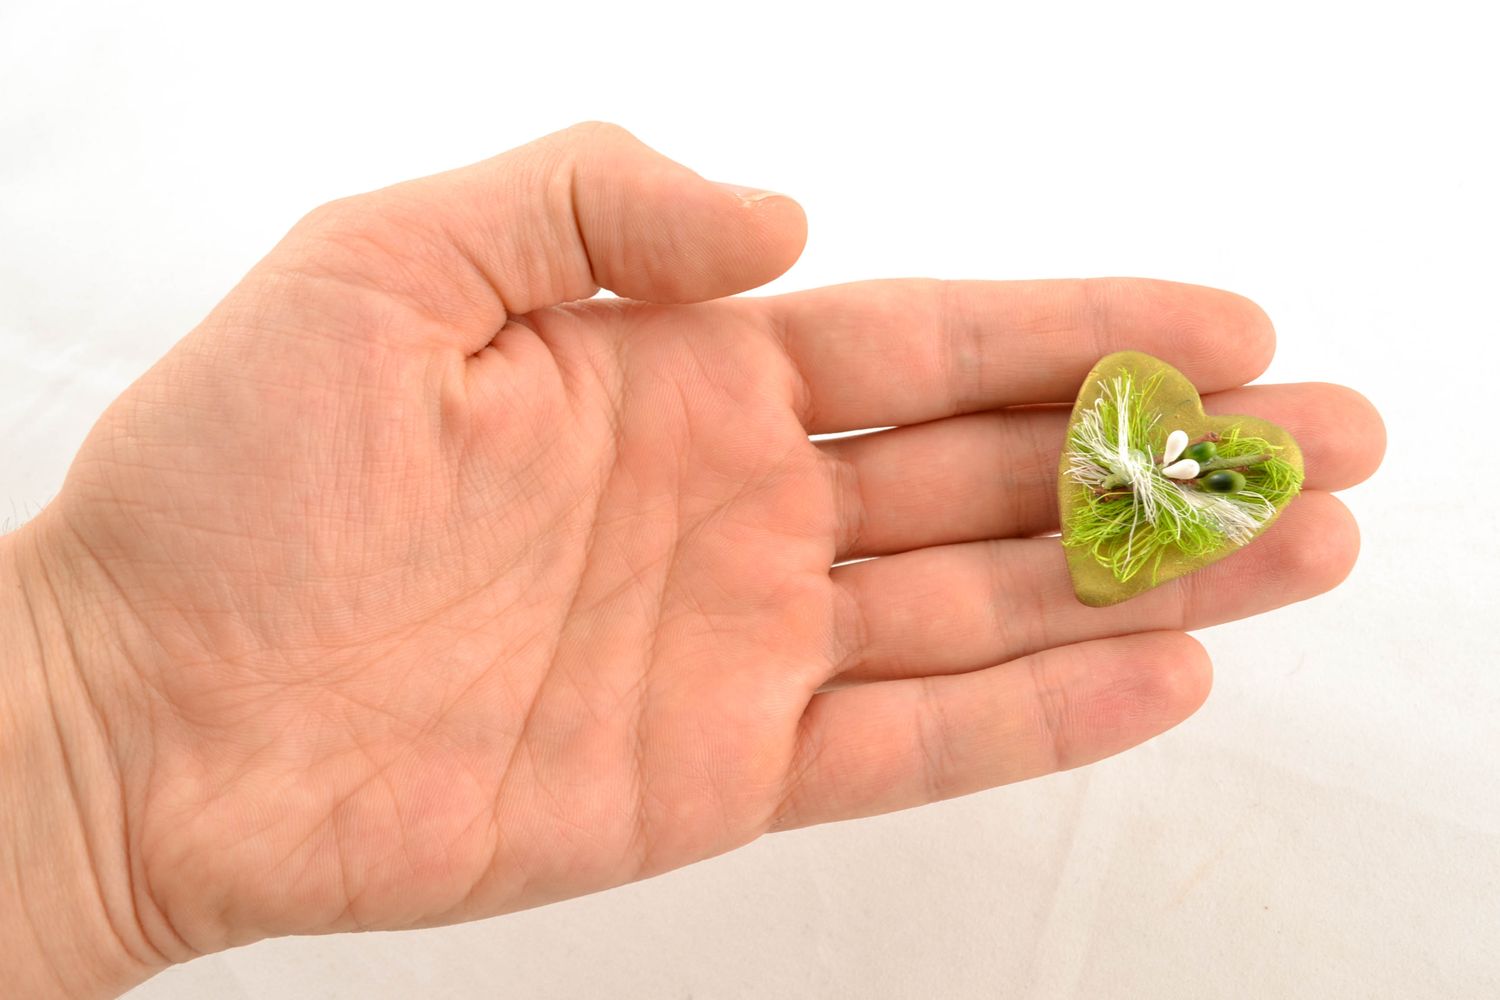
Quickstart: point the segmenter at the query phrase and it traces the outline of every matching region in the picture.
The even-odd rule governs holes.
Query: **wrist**
[[[0,962],[6,995],[87,997],[119,995],[169,963],[143,930],[134,883],[117,754],[98,694],[78,655],[88,648],[71,628],[65,594],[44,551],[36,522],[0,540],[0,901]]]

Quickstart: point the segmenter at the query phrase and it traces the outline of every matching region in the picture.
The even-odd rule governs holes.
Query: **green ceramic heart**
[[[1290,434],[1272,423],[1252,416],[1207,416],[1195,387],[1171,365],[1141,352],[1123,351],[1104,357],[1087,376],[1074,407],[1060,464],[1058,486],[1063,540],[1075,592],[1086,606],[1112,605],[1214,562],[1257,537],[1274,521],[1300,488],[1303,476],[1302,454]],[[1182,437],[1171,432],[1183,431],[1197,461],[1180,458]]]

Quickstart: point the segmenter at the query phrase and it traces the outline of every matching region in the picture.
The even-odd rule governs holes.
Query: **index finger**
[[[1229,292],[1197,285],[1138,278],[1101,278],[1013,281],[947,281],[908,279],[856,282],[757,300],[801,378],[799,415],[810,434],[914,423],[1008,405],[1071,402],[1088,371],[1102,356],[1123,349],[1143,350],[1176,366],[1204,393],[1236,387],[1263,373],[1274,351],[1274,330],[1264,311],[1248,299]]]

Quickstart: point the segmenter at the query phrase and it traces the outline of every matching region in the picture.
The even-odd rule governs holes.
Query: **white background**
[[[1204,709],[1176,731],[1099,766],[908,813],[782,835],[641,885],[492,921],[429,932],[274,941],[176,968],[132,994],[140,1000],[199,997],[1142,997],[1500,997],[1500,676],[1494,656],[1500,451],[1494,443],[1500,283],[1495,33],[1476,4],[910,4],[682,4],[424,3],[383,10],[372,5],[4,2],[0,12],[0,518],[14,524],[45,504],[98,411],[204,313],[295,218],[322,200],[482,158],[583,118],[613,119],[707,176],[794,193],[811,217],[807,253],[777,290],[871,276],[1015,277],[1137,273],[1224,286],[1255,297],[1277,321],[1281,349],[1266,381],[1335,380],[1358,387],[1385,411],[1391,447],[1381,474],[1345,496],[1364,526],[1362,561],[1343,588],[1309,603],[1200,634],[1217,662],[1217,689]]]

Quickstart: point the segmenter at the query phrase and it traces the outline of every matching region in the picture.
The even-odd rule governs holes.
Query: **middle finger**
[[[838,560],[842,560],[982,539],[1028,536],[1058,530],[1057,471],[1069,415],[1065,407],[1020,407],[949,418],[857,437],[821,442],[819,446],[830,461],[839,521]],[[1384,428],[1373,406],[1358,393],[1338,385],[1309,383],[1244,387],[1204,396],[1207,413],[1252,413],[1279,424],[1291,433],[1303,451],[1307,489],[1334,490],[1349,487],[1370,476],[1384,451]]]

